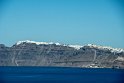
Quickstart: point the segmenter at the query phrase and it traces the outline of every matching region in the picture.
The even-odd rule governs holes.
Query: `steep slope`
[[[7,47],[2,44],[0,44],[0,65],[3,66],[56,66],[73,67],[83,67],[102,68],[114,68],[112,67],[124,68],[124,50],[119,48],[120,49],[108,47],[103,46],[99,46],[91,44],[86,45],[82,46],[78,45],[66,45],[57,43],[49,42],[51,43],[43,42],[38,42],[26,40],[27,41],[20,41],[16,43],[16,44],[11,47]]]

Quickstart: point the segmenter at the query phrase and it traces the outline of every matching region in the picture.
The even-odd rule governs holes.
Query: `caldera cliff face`
[[[0,44],[0,66],[50,66],[67,67],[77,67],[94,68],[111,68],[115,67],[120,68],[124,68],[124,50],[122,49],[116,49],[108,47],[104,47],[90,44],[90,45],[81,46],[73,45],[62,45],[58,43],[37,43],[28,41],[22,41],[24,42],[19,42],[11,47],[7,47],[5,46],[6,45]]]

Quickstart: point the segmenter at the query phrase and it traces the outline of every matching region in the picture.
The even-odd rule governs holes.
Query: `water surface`
[[[122,69],[112,69],[98,68],[94,69],[96,68],[76,68],[60,67],[0,67],[0,83],[29,83],[27,82],[32,83],[124,83],[124,70]]]

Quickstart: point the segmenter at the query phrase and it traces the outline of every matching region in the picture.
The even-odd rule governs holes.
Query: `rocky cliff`
[[[88,67],[95,68],[124,68],[124,51],[123,49],[111,48],[112,47],[99,46],[91,44],[86,45],[82,46],[76,45],[67,45],[56,43],[51,43],[53,42],[48,43],[44,42],[36,42],[27,40],[25,41],[20,41],[15,44],[11,47],[6,47],[5,45],[1,44],[0,45],[0,66],[52,66],[69,67],[83,67],[90,68]]]

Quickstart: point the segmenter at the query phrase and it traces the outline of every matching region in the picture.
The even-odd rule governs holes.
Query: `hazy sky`
[[[66,44],[77,44],[82,45],[90,43],[95,44],[109,46],[115,47],[124,48],[124,1],[122,0],[0,0],[0,43],[2,43],[8,46],[10,46],[20,40],[32,40],[37,41],[54,42],[58,42]]]

